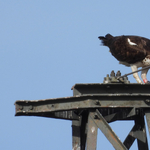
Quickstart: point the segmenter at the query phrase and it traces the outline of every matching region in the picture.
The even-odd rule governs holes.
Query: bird
[[[141,67],[143,68],[150,65],[150,39],[145,38],[145,37],[130,35],[112,36],[111,34],[107,34],[107,35],[98,37],[101,41],[103,46],[107,46],[109,49],[111,53],[119,62],[119,64],[122,64],[128,67],[131,67],[132,72],[137,71],[139,67]],[[150,83],[147,79],[147,73],[149,69],[150,68],[141,71],[141,76],[142,80],[140,78],[137,72],[132,74],[134,75],[133,76],[137,82],[138,83],[143,84]],[[143,80],[143,82],[141,81]]]

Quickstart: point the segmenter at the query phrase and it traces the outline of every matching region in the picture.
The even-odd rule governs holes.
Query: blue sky
[[[118,0],[112,1],[71,1],[67,0],[63,1],[33,0],[28,1],[22,0],[0,0],[0,67],[1,73],[0,88],[1,92],[0,109],[0,116],[1,120],[0,127],[0,149],[7,150],[35,150],[60,150],[64,149],[68,150],[72,148],[71,122],[62,120],[34,117],[15,117],[15,108],[14,104],[16,100],[33,100],[49,98],[65,97],[73,95],[71,88],[75,83],[102,83],[105,76],[113,70],[117,71],[120,70],[123,74],[131,72],[130,68],[118,64],[118,62],[109,52],[107,47],[100,46],[100,42],[97,37],[109,33],[115,36],[122,35],[138,35],[150,38],[149,30],[150,24],[149,17],[150,11],[149,7],[150,1],[142,1],[132,0],[122,1]],[[132,127],[133,122],[117,122],[110,124],[114,130],[123,141]],[[112,147],[102,134],[103,133],[99,132],[98,139],[98,148],[111,149]],[[130,82],[135,83],[135,81],[131,75],[129,78]],[[133,144],[132,150],[136,149],[136,143]],[[148,80],[150,78],[148,73]]]

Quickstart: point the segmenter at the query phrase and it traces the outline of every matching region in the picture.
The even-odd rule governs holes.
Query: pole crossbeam
[[[19,100],[15,102],[16,111],[15,116],[36,116],[54,118],[70,120],[72,121],[72,150],[96,150],[97,136],[97,131],[99,128],[116,150],[128,150],[137,138],[138,148],[140,150],[148,150],[147,137],[145,125],[144,116],[146,116],[146,120],[148,127],[149,135],[150,133],[150,84],[131,84],[127,82],[125,84],[121,83],[116,83],[112,83],[94,84],[76,84],[72,87],[73,91],[73,96],[69,97],[57,98],[38,100]],[[116,135],[109,125],[109,123],[118,120],[134,120],[135,124],[124,141],[123,143]]]

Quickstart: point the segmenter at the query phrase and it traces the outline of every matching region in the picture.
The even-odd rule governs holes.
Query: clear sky
[[[123,1],[119,0],[111,1],[98,0],[92,1],[79,1],[61,0],[57,1],[43,0],[0,0],[0,70],[1,74],[0,87],[1,94],[0,105],[0,150],[7,150],[68,150],[72,149],[71,121],[34,117],[15,117],[15,108],[14,104],[16,100],[33,100],[71,96],[73,95],[71,88],[75,83],[102,83],[105,76],[113,70],[116,72],[119,70],[124,74],[131,72],[130,68],[118,64],[118,62],[109,52],[107,47],[100,46],[100,42],[97,37],[109,33],[115,36],[122,35],[138,35],[150,38],[149,30],[150,26],[150,21],[149,16],[150,12],[149,8],[150,4],[149,0],[142,1],[142,0]],[[133,126],[133,122],[128,121],[126,122],[119,122],[111,123],[112,127],[122,141]],[[114,149],[111,145],[99,131],[98,140],[98,149]],[[131,75],[129,78],[130,82],[135,83],[135,81]],[[135,142],[131,150],[135,149],[137,144]],[[147,78],[150,80],[149,73]]]

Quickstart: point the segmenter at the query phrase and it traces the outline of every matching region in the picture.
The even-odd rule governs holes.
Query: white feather
[[[131,41],[128,37],[128,43],[131,45],[138,45],[135,43],[131,42]]]

